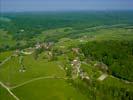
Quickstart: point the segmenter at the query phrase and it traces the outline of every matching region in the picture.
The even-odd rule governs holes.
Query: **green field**
[[[87,97],[79,92],[69,84],[64,80],[62,79],[42,79],[44,80],[39,80],[25,85],[17,88],[13,89],[13,92],[16,93],[17,96],[21,98],[19,99],[26,100],[37,100],[35,99],[44,100],[42,99],[51,100],[67,100],[71,99],[75,100],[79,100],[84,99],[82,100],[87,100]],[[30,96],[33,95],[35,96]]]
[[[58,66],[58,64],[56,61],[52,62],[47,62],[46,60],[39,58],[36,62],[33,58],[33,55],[29,55],[31,56],[26,56],[24,59],[24,63],[26,67],[26,72],[24,73],[19,72],[19,68],[18,59],[17,57],[13,58],[8,62],[2,66],[1,67],[0,74],[0,78],[2,82],[10,87],[11,87],[11,91],[13,91],[20,99],[25,100],[30,100],[28,99],[35,100],[37,99],[42,100],[44,98],[48,100],[54,100],[52,99],[59,100],[69,100],[67,99],[81,100],[81,98],[84,98],[84,100],[87,100],[87,97],[74,89],[66,80],[67,79],[62,79],[67,77],[65,77],[65,72],[61,70]],[[30,81],[30,80],[34,80],[30,82],[21,86],[24,82]],[[52,77],[53,78],[48,78],[48,77]],[[34,93],[34,96],[30,96],[33,95]],[[36,78],[41,78],[39,79]],[[38,79],[36,80],[33,79]],[[17,86],[19,87],[16,87]],[[41,92],[38,92],[39,91]]]

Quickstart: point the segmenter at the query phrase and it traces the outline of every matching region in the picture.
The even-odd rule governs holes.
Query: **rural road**
[[[7,62],[7,61],[11,59],[11,56],[7,57],[4,61],[3,59],[2,63],[0,63],[0,67],[1,66]]]
[[[0,85],[8,91],[14,98],[14,99],[19,100],[20,100],[8,87],[1,82],[0,81]]]
[[[45,77],[41,77],[35,78],[33,79],[20,84],[12,87],[9,89],[13,89],[24,85],[38,80],[45,79],[65,79],[65,80],[69,78],[61,77],[49,76],[43,76]]]

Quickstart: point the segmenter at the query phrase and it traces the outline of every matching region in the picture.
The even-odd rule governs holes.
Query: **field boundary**
[[[13,99],[20,100],[10,89],[11,88],[9,88],[0,81],[0,85],[8,91],[10,95],[11,95],[15,98]]]
[[[110,77],[114,78],[127,84],[133,84],[133,82],[126,80],[120,79],[112,75]]]

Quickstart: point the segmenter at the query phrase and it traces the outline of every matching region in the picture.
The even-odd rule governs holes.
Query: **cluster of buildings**
[[[82,70],[81,65],[81,60],[80,62],[79,58],[74,59],[71,63],[72,71],[72,78],[74,79],[80,77],[81,79],[85,79],[90,80],[90,79],[87,73]]]
[[[43,48],[43,49],[47,50],[51,49],[54,43],[53,42],[43,43],[39,43],[39,42],[35,45],[35,49],[39,49]]]

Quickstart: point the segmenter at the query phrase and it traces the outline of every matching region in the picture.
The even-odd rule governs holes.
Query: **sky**
[[[76,10],[133,10],[133,0],[0,0],[0,11],[3,12],[15,12],[32,11],[60,11],[67,10],[65,11],[69,10],[67,11]]]

